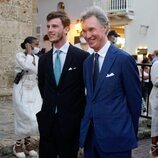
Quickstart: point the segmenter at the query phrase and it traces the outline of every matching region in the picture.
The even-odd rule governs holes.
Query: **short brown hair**
[[[64,27],[70,26],[71,21],[70,20],[70,19],[66,13],[62,11],[54,11],[48,14],[46,19],[48,20],[46,21],[49,21],[53,19],[58,18],[60,19]]]

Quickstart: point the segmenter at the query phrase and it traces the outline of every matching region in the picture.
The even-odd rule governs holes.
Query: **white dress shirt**
[[[109,41],[107,41],[105,45],[97,52],[93,52],[95,53],[98,53],[99,55],[99,60],[98,58],[99,62],[99,70],[100,72],[104,61],[104,59],[110,46],[111,45]]]
[[[59,56],[60,57],[61,65],[61,73],[65,62],[66,56],[70,45],[68,41],[59,49],[58,49],[54,47],[53,50],[53,68],[55,65],[54,66],[56,57],[57,54],[55,52],[56,50],[60,50],[61,52]]]

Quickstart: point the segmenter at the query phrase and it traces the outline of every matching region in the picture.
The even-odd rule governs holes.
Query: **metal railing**
[[[137,63],[138,68],[140,73],[141,82],[142,98],[142,110],[141,117],[142,117],[146,118],[151,119],[151,107],[149,101],[149,97],[151,90],[152,86],[150,72],[152,64],[147,64]],[[145,67],[148,67],[149,69],[149,82],[144,82],[143,77],[144,79],[144,72],[143,74]]]
[[[93,5],[96,5],[100,7],[104,10],[108,12],[108,13],[121,12],[125,12],[134,11],[133,6],[133,0],[93,0]]]
[[[108,3],[107,4],[108,0],[93,0],[93,5],[99,6],[101,8],[105,11],[107,11]]]
[[[133,0],[107,0],[108,5],[107,10],[109,12],[123,12],[121,11],[126,12],[130,12],[128,11],[133,10]]]

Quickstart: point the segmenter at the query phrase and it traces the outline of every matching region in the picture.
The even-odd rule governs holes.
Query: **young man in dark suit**
[[[48,52],[41,57],[39,61],[38,74],[38,79],[40,92],[43,99],[43,103],[41,111],[37,114],[37,118],[39,126],[40,137],[39,152],[39,158],[57,158],[58,155],[61,158],[77,158],[77,154],[79,145],[79,133],[81,118],[82,117],[85,105],[85,89],[83,79],[83,62],[88,55],[88,53],[71,45],[66,39],[67,34],[70,28],[70,20],[66,13],[58,11],[48,13],[47,20],[47,27],[49,40],[53,43],[53,48]]]

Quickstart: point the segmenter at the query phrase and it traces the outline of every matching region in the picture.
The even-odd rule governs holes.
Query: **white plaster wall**
[[[136,49],[141,46],[143,47],[147,47],[149,52],[151,52],[156,49],[158,49],[158,19],[157,12],[158,0],[133,0],[134,2],[134,19],[128,23],[129,24],[125,26],[125,38],[126,42],[125,49],[127,51],[131,54],[136,54]],[[73,25],[78,18],[79,18],[82,11],[93,4],[93,1],[91,0],[80,1],[76,0],[63,0],[64,4],[65,2],[66,11],[70,17]],[[56,10],[57,6],[57,3],[61,1],[57,0],[38,0],[38,25],[42,25],[42,34],[44,35],[46,32],[46,17],[48,13],[54,10]],[[149,26],[149,27],[146,34],[140,34],[140,25],[144,25]],[[72,27],[70,33],[76,35]],[[74,40],[70,38],[71,43]],[[69,33],[68,36],[69,38]]]
[[[137,48],[141,46],[143,47],[147,47],[148,48],[148,52],[153,52],[154,49],[158,49],[158,19],[157,12],[158,0],[134,0],[134,20],[129,23],[125,28],[125,32],[126,44],[125,49],[132,54],[135,54]],[[145,34],[141,34],[140,31],[140,26],[143,25],[150,26]]]
[[[93,4],[93,1],[91,0],[82,1],[76,0],[62,0],[63,3],[64,1],[65,6],[65,10],[68,14],[71,20],[72,25],[73,24],[77,21],[76,20],[80,18],[80,15],[85,9]],[[57,6],[58,2],[62,2],[59,0],[38,0],[38,25],[41,25],[42,27],[42,35],[44,35],[45,34],[47,29],[46,28],[46,16],[52,11],[53,11],[57,9]],[[71,41],[74,39],[70,39]],[[72,33],[71,31],[70,33]]]
[[[36,17],[37,13],[36,11],[37,1],[35,0],[20,0],[22,1],[16,0],[0,0],[0,64],[1,62],[0,71],[0,101],[2,96],[6,96],[6,98],[12,94],[12,90],[13,82],[15,75],[15,69],[14,71],[15,65],[15,57],[16,53],[20,51],[21,49],[20,45],[23,40],[28,36],[33,35],[35,35],[35,29]]]

